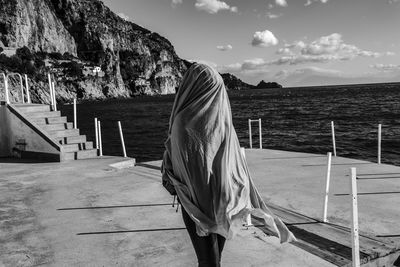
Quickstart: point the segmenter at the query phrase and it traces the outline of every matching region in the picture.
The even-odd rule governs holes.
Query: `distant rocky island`
[[[57,100],[62,101],[69,101],[74,98],[85,100],[128,97],[139,95],[169,94],[175,92],[186,70],[191,63],[181,58],[177,55],[173,46],[167,39],[136,24],[119,17],[99,0],[0,0],[0,72],[16,72],[28,74],[33,100],[48,102],[47,73],[51,73],[56,80]],[[243,82],[232,74],[222,74],[228,89],[235,90],[258,88]],[[11,80],[11,87],[18,88],[18,80]],[[13,97],[17,97],[18,90],[12,90]],[[4,90],[0,90],[0,97],[3,98]]]
[[[275,82],[266,82],[263,80],[262,80],[253,88],[256,89],[260,89],[277,88],[282,88],[282,85],[279,84]]]

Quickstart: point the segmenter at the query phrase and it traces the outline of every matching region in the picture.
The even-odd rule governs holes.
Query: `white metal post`
[[[54,111],[57,111],[56,97],[55,94],[55,82],[52,82],[53,95],[53,99]]]
[[[76,103],[77,105],[76,100],[76,98],[74,98],[73,103],[73,107],[74,123],[74,129],[77,129],[77,110]]]
[[[13,74],[18,76],[20,80],[20,84],[21,98],[21,102],[24,103],[25,103],[24,96],[24,89],[22,76],[18,73],[15,73]]]
[[[356,168],[351,168],[350,171],[351,173],[350,178],[351,194],[350,192],[351,199],[352,221],[351,230],[352,250],[352,266],[355,267],[359,267],[360,265],[359,241],[359,233],[358,216],[358,212],[357,193]]]
[[[99,119],[98,121],[98,130],[99,146],[99,152],[100,156],[103,156],[102,143],[101,125],[101,123]]]
[[[252,136],[251,123],[251,119],[248,120],[249,130],[249,137],[250,149],[252,149]]]
[[[4,82],[5,92],[5,99],[7,104],[10,104],[9,96],[8,85],[8,78],[6,74],[4,73],[2,73],[3,78]]]
[[[51,76],[49,72],[48,77],[49,88],[50,96],[50,104],[52,108],[53,109],[54,109],[53,100],[53,91],[52,87]]]
[[[30,103],[31,103],[30,92],[29,88],[27,75],[26,74],[24,75],[25,79],[25,85],[27,98],[27,102]]]
[[[333,153],[329,152],[327,154],[327,165],[326,180],[325,195],[323,213],[323,222],[328,222],[327,217],[328,202],[329,196],[330,179],[331,169],[331,162],[332,154]]]
[[[120,137],[123,151],[123,156],[126,157],[127,157],[125,146],[123,134],[122,129],[121,123],[122,122],[118,121],[118,125]]]
[[[98,126],[98,119],[96,118],[94,118],[95,130],[95,145],[96,149],[99,149],[99,141]]]
[[[334,154],[333,154],[336,158],[337,153],[336,155],[336,147],[335,136],[335,132],[334,123],[335,122],[331,121],[331,127],[332,135],[333,151]]]
[[[380,124],[378,124],[378,164],[381,164],[381,139],[382,129],[382,125]]]
[[[260,117],[258,121],[259,123],[259,146],[261,150],[262,148],[262,130],[261,119]]]

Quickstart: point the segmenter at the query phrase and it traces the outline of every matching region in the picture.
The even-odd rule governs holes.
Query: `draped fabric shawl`
[[[196,224],[198,236],[204,236],[210,233],[216,233],[228,238],[232,238],[242,225],[246,217],[249,213],[261,219],[272,234],[280,238],[281,242],[291,241],[294,237],[279,218],[275,217],[267,207],[254,185],[250,176],[246,161],[240,150],[240,145],[233,125],[230,104],[222,78],[217,71],[207,65],[194,63],[186,73],[176,95],[170,120],[168,138],[165,144],[166,149],[163,159],[163,179],[171,179],[181,203],[184,208]]]

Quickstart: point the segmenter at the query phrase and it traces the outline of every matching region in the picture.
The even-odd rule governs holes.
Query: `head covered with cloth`
[[[163,159],[163,179],[171,180],[183,208],[195,223],[197,235],[204,236],[214,233],[229,239],[233,237],[242,226],[247,215],[251,214],[261,220],[272,235],[280,238],[281,242],[287,242],[294,239],[293,235],[282,222],[267,207],[252,181],[245,158],[240,149],[240,145],[233,125],[230,104],[224,82],[218,72],[208,65],[195,63],[187,71],[177,92],[170,119],[168,137],[165,143],[166,150]]]

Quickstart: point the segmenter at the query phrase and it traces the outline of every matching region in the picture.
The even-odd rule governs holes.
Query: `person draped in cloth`
[[[198,259],[198,266],[220,266],[222,250],[226,239],[231,239],[243,225],[248,214],[259,218],[271,233],[283,242],[295,240],[293,235],[282,222],[267,207],[252,181],[245,158],[240,149],[240,145],[233,125],[230,105],[226,89],[222,79],[218,72],[208,65],[194,63],[185,74],[176,95],[169,123],[168,137],[166,141],[162,167],[163,181],[171,182],[182,206],[182,215]]]

